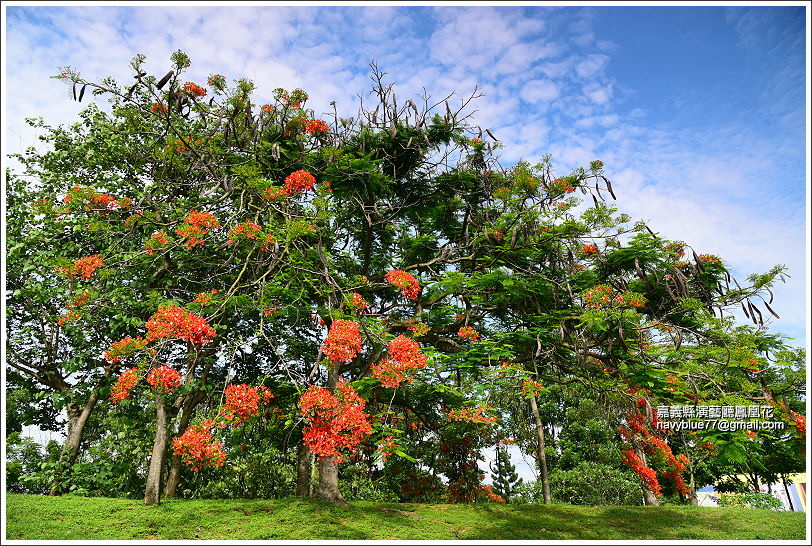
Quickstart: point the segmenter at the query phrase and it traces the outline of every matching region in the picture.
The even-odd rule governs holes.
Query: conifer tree
[[[514,494],[516,490],[523,482],[516,472],[515,466],[511,463],[509,454],[503,446],[497,446],[495,462],[489,465],[491,470],[491,475],[493,482],[493,488],[496,493],[510,503],[510,497]]]

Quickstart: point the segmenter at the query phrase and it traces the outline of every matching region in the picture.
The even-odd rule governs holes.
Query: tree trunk
[[[653,492],[644,486],[643,485],[643,489],[644,505],[649,506],[659,506],[659,502]]]
[[[176,406],[180,404],[181,410],[178,426],[178,434],[182,435],[188,427],[192,417],[194,408],[206,399],[206,395],[201,392],[189,392],[176,401]],[[172,455],[169,471],[163,493],[163,498],[170,498],[176,496],[181,474],[181,455]],[[184,380],[184,385],[189,386],[195,379],[194,373],[199,362],[213,354],[219,342],[217,342],[201,353],[196,353],[190,362]],[[206,385],[210,369],[215,360],[209,358],[203,368],[200,378],[200,386]]]
[[[765,400],[768,404],[774,402],[774,397],[769,386],[766,381],[766,380],[763,376],[759,376],[759,380],[762,390],[763,395]]]
[[[81,409],[74,405],[69,405],[67,410],[69,415],[69,424],[67,437],[61,453],[57,470],[55,473],[49,495],[54,496],[61,495],[64,491],[64,486],[65,472],[74,464],[77,457],[84,430],[88,420],[100,396],[98,389],[92,391],[89,397]]]
[[[333,458],[319,460],[319,483],[317,491],[317,497],[339,506],[348,506],[348,503],[345,501],[338,488],[338,467]]]
[[[156,407],[156,432],[147,479],[144,501],[146,505],[160,504],[160,486],[162,469],[168,435],[168,430],[166,403],[162,394],[157,394],[155,403]]]
[[[644,505],[649,506],[659,506],[659,502],[656,495],[649,489],[643,484],[641,486],[643,493]],[[647,465],[645,454],[637,448],[635,450],[637,457],[641,460],[644,465]]]
[[[315,495],[319,498],[340,506],[348,506],[338,488],[338,466],[332,457],[327,459],[319,459],[318,463],[319,473],[319,484]],[[337,370],[338,365],[328,365],[328,383],[327,388],[332,391],[336,387],[338,373]]]
[[[534,395],[530,400],[531,409],[535,422],[538,440],[537,451],[537,456],[542,484],[542,488],[544,504],[551,504],[551,498],[548,471],[546,459],[544,431],[543,424],[541,420],[535,397]]]
[[[692,464],[689,468],[689,488],[690,492],[689,496],[689,500],[692,505],[698,505],[699,503],[696,491],[695,482],[695,478]]]
[[[296,497],[309,497],[311,493],[311,456],[310,451],[303,440],[297,451],[297,464],[296,493]]]
[[[163,493],[163,498],[172,498],[176,496],[178,484],[180,480],[181,464],[181,455],[172,455],[169,471]],[[181,408],[181,412],[178,424],[178,434],[183,434],[189,425],[191,420],[194,408],[204,399],[198,396],[194,393],[188,393],[184,398]]]

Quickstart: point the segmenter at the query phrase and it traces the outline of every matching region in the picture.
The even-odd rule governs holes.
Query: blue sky
[[[368,62],[375,60],[403,99],[425,90],[436,99],[456,91],[455,102],[472,93],[476,85],[485,95],[473,104],[475,123],[491,129],[504,144],[502,165],[524,159],[532,162],[551,152],[558,175],[601,158],[618,197],[617,207],[667,237],[686,241],[699,253],[720,254],[740,279],[780,263],[790,267],[791,280],[777,287],[774,308],[783,317],[770,328],[796,338],[795,344],[808,345],[809,293],[808,187],[809,121],[807,93],[809,62],[809,3],[796,2],[783,6],[611,6],[578,4],[505,7],[498,5],[389,6],[378,4],[318,7],[253,4],[249,6],[183,5],[61,6],[18,5],[4,3],[4,156],[36,143],[36,135],[23,123],[26,116],[41,116],[54,123],[71,123],[83,105],[70,101],[64,84],[48,78],[65,65],[75,67],[90,80],[111,75],[124,82],[132,78],[127,62],[138,52],[148,55],[147,70],[160,76],[168,70],[170,53],[181,47],[193,60],[187,79],[203,83],[210,72],[255,80],[260,104],[277,87],[306,89],[316,112],[331,112],[330,101],[337,101],[340,116],[354,115],[361,95],[370,89]]]

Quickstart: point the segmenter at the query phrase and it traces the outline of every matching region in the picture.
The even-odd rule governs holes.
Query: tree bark
[[[170,467],[163,493],[163,498],[172,498],[176,496],[180,479],[181,465],[181,455],[172,455],[170,463]],[[196,393],[188,393],[184,398],[181,408],[181,412],[178,423],[178,434],[183,434],[189,425],[192,417],[194,408],[205,398],[200,396]]]
[[[659,502],[653,492],[644,486],[643,488],[644,505],[649,506],[659,506]]]
[[[319,473],[319,482],[316,495],[319,498],[340,506],[349,506],[341,494],[338,488],[338,465],[332,457],[327,459],[319,459],[318,463]],[[332,391],[335,387],[337,383],[337,365],[328,365],[328,383],[327,388]]]
[[[659,506],[659,502],[656,495],[649,489],[643,484],[641,484],[643,495],[644,505],[649,506]],[[644,465],[647,465],[645,454],[639,449],[635,448],[636,456],[641,460]]]
[[[551,499],[548,469],[546,459],[545,447],[544,428],[541,420],[536,401],[535,396],[530,397],[531,410],[534,418],[538,440],[537,451],[537,456],[542,484],[542,489],[544,504],[551,504]]]
[[[192,417],[194,408],[206,399],[206,395],[201,392],[189,392],[177,400],[175,405],[181,407],[181,411],[178,426],[178,434],[182,435],[188,427]],[[175,497],[180,480],[181,468],[181,455],[172,455],[170,466],[163,492],[163,498]],[[195,370],[201,360],[212,355],[220,343],[218,341],[201,353],[196,353],[190,362],[184,380],[184,385],[189,385],[195,380]],[[208,375],[214,359],[209,358],[203,368],[200,378],[200,386],[206,385]]]
[[[319,483],[317,491],[317,497],[339,506],[348,506],[348,503],[345,501],[338,488],[338,467],[333,458],[319,460],[318,464],[319,468]]]
[[[297,451],[297,464],[296,493],[296,497],[309,497],[311,493],[311,455],[310,451],[303,440]]]
[[[698,505],[699,503],[695,485],[695,478],[693,470],[693,466],[691,464],[689,471],[689,490],[690,488],[689,500],[692,505]]]
[[[160,486],[162,469],[167,442],[168,434],[168,424],[166,406],[166,402],[162,394],[157,394],[155,403],[156,407],[156,432],[147,479],[144,501],[145,505],[160,504]]]
[[[65,472],[75,463],[81,443],[85,427],[90,416],[100,396],[98,389],[94,389],[91,393],[81,410],[77,405],[69,404],[67,409],[69,416],[68,434],[60,456],[58,467],[55,473],[49,495],[54,496],[61,495],[64,491],[64,486]]]

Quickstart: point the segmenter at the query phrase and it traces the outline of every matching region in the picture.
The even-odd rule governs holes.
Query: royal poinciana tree
[[[275,89],[264,102],[250,81],[213,74],[204,82],[185,81],[189,57],[177,51],[166,75],[147,75],[141,55],[133,60],[134,81],[123,88],[110,78],[94,83],[67,67],[59,75],[76,101],[92,95],[110,100],[106,111],[92,103],[75,126],[54,128],[34,119],[50,149],[16,156],[24,170],[8,177],[8,365],[49,396],[55,409],[66,409],[69,431],[51,493],[61,493],[82,445],[84,427],[97,404],[140,404],[156,430],[144,494],[147,504],[175,494],[182,472],[221,465],[226,455],[217,435],[248,422],[273,402],[261,379],[274,377],[299,391],[297,407],[284,426],[300,440],[297,494],[309,494],[310,454],[319,458],[318,496],[342,505],[338,478],[341,462],[363,458],[386,470],[416,476],[427,465],[445,477],[450,502],[500,498],[481,483],[480,451],[499,442],[500,421],[517,408],[531,419],[524,442],[537,458],[545,502],[551,502],[545,446],[552,423],[545,423],[536,401],[545,385],[580,383],[611,399],[623,461],[639,475],[646,503],[655,504],[662,477],[681,495],[688,495],[688,455],[702,440],[680,443],[654,431],[656,405],[705,400],[770,400],[787,419],[798,421],[797,376],[780,394],[751,374],[770,373],[761,354],[782,344],[763,333],[769,288],[784,273],[780,267],[738,286],[719,257],[695,253],[683,242],[665,240],[606,204],[616,194],[599,160],[566,176],[554,176],[551,158],[503,167],[493,153],[500,146],[490,131],[473,126],[468,109],[477,92],[452,107],[451,97],[400,100],[374,65],[372,101],[351,118],[308,111],[306,91]],[[737,334],[724,316],[740,304],[758,328]],[[252,355],[247,370],[233,365],[235,352]],[[250,376],[226,386],[229,370]],[[724,446],[739,446],[746,436],[735,432]],[[589,209],[573,195],[591,195]],[[144,382],[151,396],[136,396]]]

